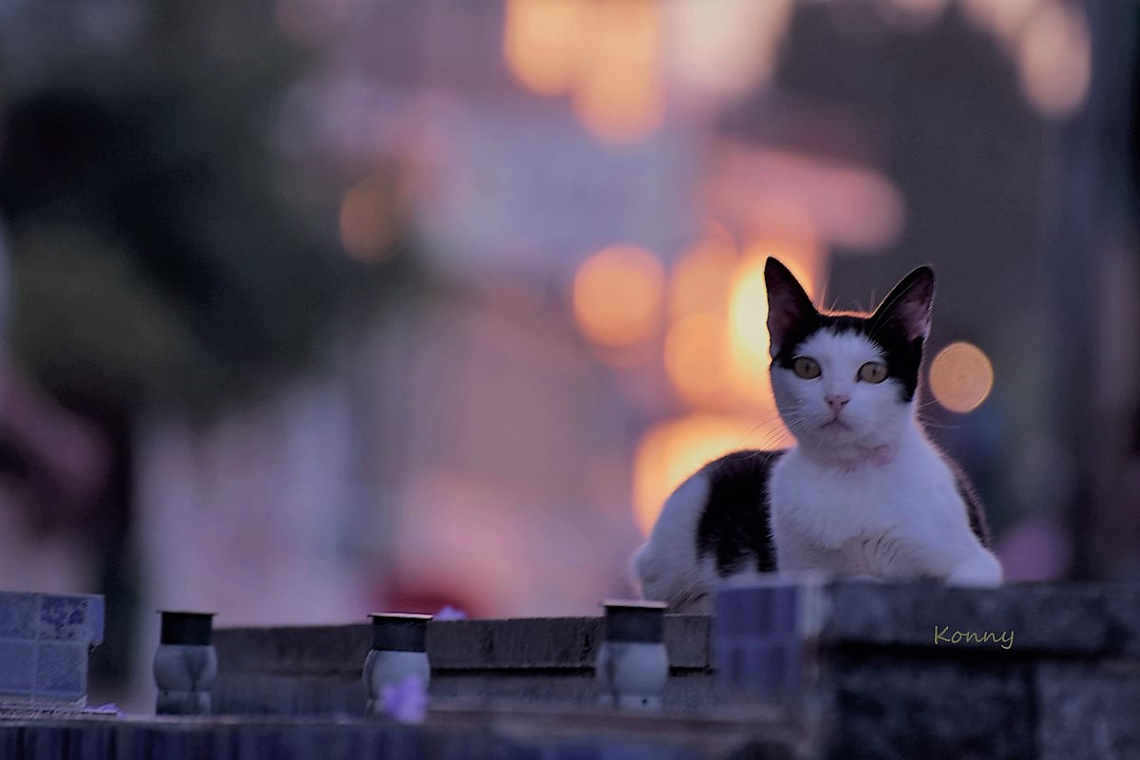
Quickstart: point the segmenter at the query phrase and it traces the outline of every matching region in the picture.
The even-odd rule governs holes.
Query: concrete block
[[[1140,756],[1140,727],[1140,587],[1098,584],[1016,584],[992,590],[949,588],[933,582],[904,584],[821,580],[808,592],[774,587],[747,602],[743,596],[718,606],[716,616],[666,616],[665,638],[672,668],[663,701],[674,714],[708,715],[757,704],[733,701],[714,687],[714,667],[734,689],[753,674],[770,694],[793,682],[811,684],[803,704],[819,713],[831,757],[904,758],[1086,758]],[[582,710],[595,702],[597,688],[592,672],[601,633],[601,618],[435,621],[427,628],[434,704],[529,704]],[[224,713],[359,714],[364,703],[360,675],[370,636],[367,624],[336,628],[218,630],[215,637],[221,668],[215,692]],[[11,615],[0,621],[11,633],[25,630]],[[550,745],[522,743],[517,751],[551,750]]]
[[[86,694],[87,660],[87,645],[82,644],[40,642],[37,646],[35,690],[36,694],[57,695],[64,699]]]
[[[427,650],[433,669],[450,670],[500,668],[592,668],[602,633],[600,617],[594,618],[539,618],[529,619],[434,621],[428,624]],[[361,670],[372,639],[370,625],[361,625],[228,629],[216,629],[214,641],[222,671],[285,673],[345,673]],[[710,666],[708,651],[709,618],[701,615],[666,615],[664,635],[672,667],[703,668]]]
[[[922,758],[930,760],[961,760],[966,757],[1004,760],[1035,758],[1035,716],[1032,667],[1028,663],[1009,657],[971,655],[970,659],[948,657],[932,658],[915,650],[854,650],[829,653],[823,676],[823,692],[831,703],[835,742],[830,757],[837,758],[857,757],[872,760],[891,758]],[[1070,724],[1068,730],[1081,730]]]
[[[934,630],[1008,634],[1012,637],[1012,649],[1023,655],[1140,656],[1140,587],[1097,584],[1013,584],[990,590],[946,587],[933,582],[886,584],[858,582],[834,582],[826,588],[826,611],[821,633],[824,643],[852,643],[928,647],[938,646]],[[963,641],[954,646],[969,649],[993,649],[994,641]]]
[[[824,588],[817,578],[792,578],[769,576],[752,584],[725,584],[715,592],[710,635],[718,689],[726,699],[739,695],[779,701],[795,697],[808,687],[814,674],[813,663],[819,625],[819,612]]]
[[[102,597],[91,595],[70,595],[0,592],[0,701],[36,703],[60,703],[83,707],[86,696],[88,655],[90,648],[102,642],[105,615]]]
[[[0,591],[0,639],[36,639],[37,621],[37,613],[39,600],[38,595],[27,593],[4,592]]]
[[[1044,663],[1037,670],[1036,675],[1038,759],[1043,760],[1101,760],[1140,756],[1140,667],[1132,662],[1091,665],[1087,663]]]
[[[0,640],[0,695],[4,694],[31,695],[35,684],[35,664],[36,644],[31,641]]]

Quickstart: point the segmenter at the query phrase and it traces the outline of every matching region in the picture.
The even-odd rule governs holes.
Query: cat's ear
[[[870,319],[872,331],[895,330],[902,334],[908,342],[927,339],[931,328],[935,278],[931,267],[924,266],[916,269],[900,281],[879,306]]]
[[[764,273],[767,291],[768,307],[767,324],[770,336],[770,353],[774,359],[779,353],[789,329],[806,317],[818,314],[807,294],[791,272],[777,259],[769,257],[766,262]]]

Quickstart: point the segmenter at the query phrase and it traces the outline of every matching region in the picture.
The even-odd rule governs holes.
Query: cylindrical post
[[[669,671],[668,655],[664,642],[664,614],[667,606],[664,602],[630,601],[607,601],[603,603],[605,610],[605,637],[597,656],[596,675],[601,693],[600,698],[603,705],[627,709],[652,710],[660,709]]]
[[[430,681],[430,664],[426,651],[426,637],[427,623],[432,619],[430,615],[388,613],[371,613],[373,640],[364,664],[363,679],[367,697],[366,713],[370,715],[384,715],[384,688],[402,686],[411,678],[418,679],[425,693]]]
[[[217,676],[217,658],[212,642],[212,618],[215,613],[172,611],[161,610],[160,644],[155,653],[153,672],[158,691],[156,713],[162,715],[179,715],[210,714],[212,709],[210,691]]]

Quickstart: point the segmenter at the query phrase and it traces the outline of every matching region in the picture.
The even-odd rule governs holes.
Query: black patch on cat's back
[[[772,573],[776,570],[776,558],[771,536],[768,501],[768,481],[772,466],[783,452],[751,450],[731,453],[705,466],[700,473],[709,480],[709,493],[696,535],[697,557],[714,559],[718,576],[724,577],[749,569]]]
[[[983,547],[990,550],[992,542],[990,529],[983,505],[968,477],[958,463],[943,452],[941,457],[949,466],[954,476],[956,489],[966,506],[970,529],[976,535]]]

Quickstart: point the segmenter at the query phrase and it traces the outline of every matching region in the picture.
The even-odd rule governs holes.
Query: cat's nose
[[[827,403],[832,410],[836,412],[840,411],[850,400],[849,396],[841,394],[829,394],[825,397]]]

